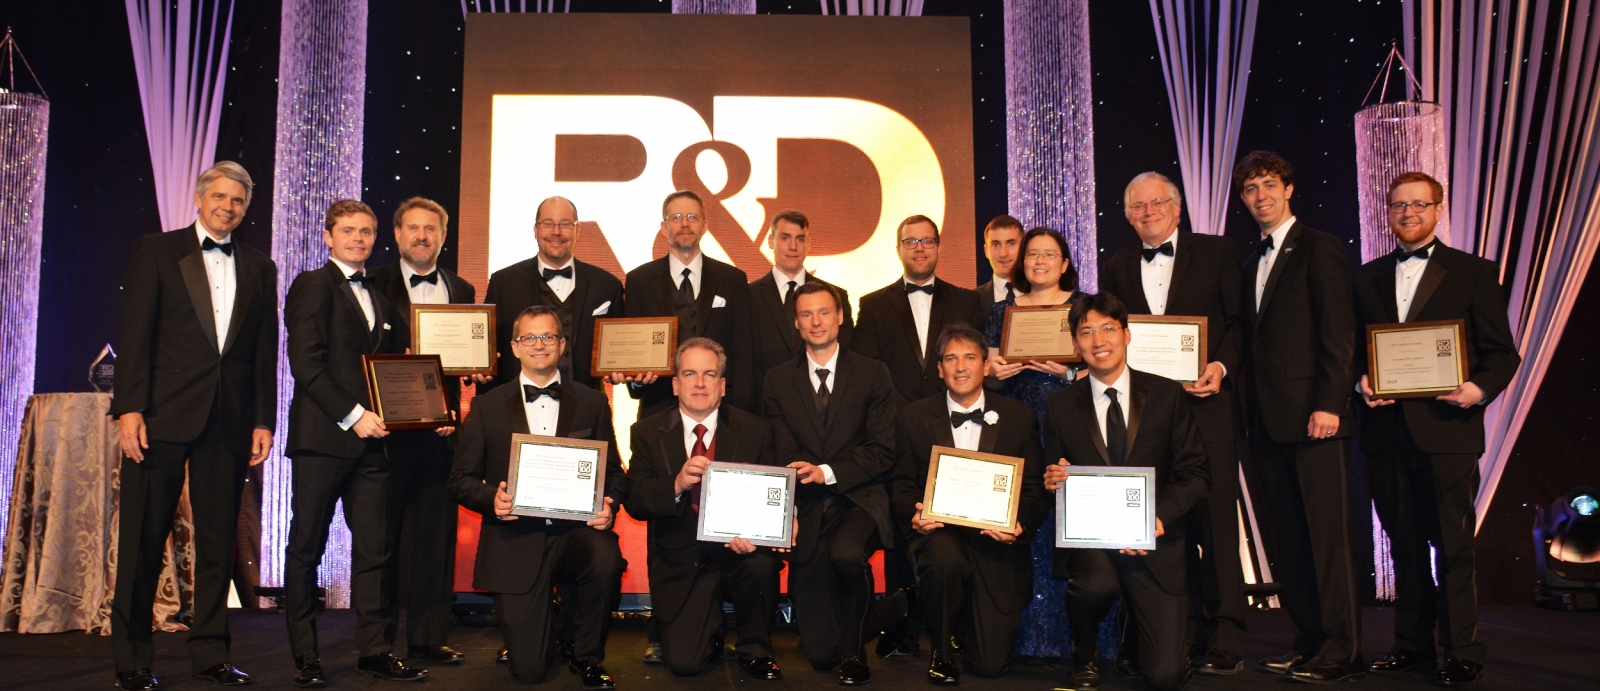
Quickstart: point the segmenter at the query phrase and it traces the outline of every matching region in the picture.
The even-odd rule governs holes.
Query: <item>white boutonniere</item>
[[[999,420],[999,415],[997,411],[990,410],[985,412],[984,419],[986,425],[995,425]]]

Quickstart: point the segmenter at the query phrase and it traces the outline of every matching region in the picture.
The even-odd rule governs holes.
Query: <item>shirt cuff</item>
[[[1227,369],[1225,365],[1219,362],[1217,363],[1222,370],[1223,374],[1222,375],[1224,379],[1227,375]]]
[[[818,467],[824,474],[826,485],[833,485],[837,484],[837,479],[835,473],[828,464],[823,464],[818,466]]]
[[[363,406],[357,404],[346,417],[337,423],[340,429],[346,431],[350,430],[353,426],[362,416],[365,411]]]

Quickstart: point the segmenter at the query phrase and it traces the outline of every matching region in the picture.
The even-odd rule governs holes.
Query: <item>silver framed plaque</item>
[[[702,479],[697,537],[699,541],[725,543],[736,537],[742,537],[754,545],[786,549],[794,546],[796,468],[712,461]]]
[[[1156,550],[1155,469],[1147,467],[1093,466],[1066,466],[1067,478],[1056,491],[1055,546],[1059,548]]]
[[[606,468],[609,444],[601,441],[513,433],[507,477],[507,493],[512,495],[512,515],[565,520],[588,521],[594,519],[603,508]]]

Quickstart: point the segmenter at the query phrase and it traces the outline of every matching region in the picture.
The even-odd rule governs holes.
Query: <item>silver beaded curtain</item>
[[[4,535],[9,521],[9,505],[18,446],[27,400],[33,394],[39,300],[40,254],[49,111],[49,103],[44,97],[0,90],[0,275],[5,277],[7,288],[0,296],[0,362],[5,363],[4,376],[0,378],[0,535]]]
[[[364,0],[283,0],[281,21],[272,254],[279,271],[279,305],[296,275],[325,265],[329,252],[322,239],[324,212],[335,200],[361,198],[368,3]],[[288,429],[288,409],[294,385],[281,335],[279,351],[279,410],[274,452],[265,464],[263,487],[261,577],[264,586],[282,586],[285,548],[291,516],[290,503],[291,469],[283,451]],[[350,537],[340,510],[336,512],[318,581],[326,590],[327,607],[349,607]]]
[[[1005,29],[1009,210],[1026,227],[1042,225],[1064,232],[1083,291],[1098,290],[1092,107],[1088,0],[1007,0],[1003,3]]]
[[[756,14],[756,0],[672,0],[672,13],[677,14]]]

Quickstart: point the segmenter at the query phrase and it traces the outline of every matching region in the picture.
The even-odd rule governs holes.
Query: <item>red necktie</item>
[[[705,443],[704,437],[708,429],[702,424],[697,424],[692,430],[695,435],[695,441],[690,454],[690,458],[702,456],[715,461],[715,438],[709,448]],[[700,506],[701,491],[705,479],[702,475],[701,482],[694,485],[691,490],[691,503],[694,510],[698,513]]]

